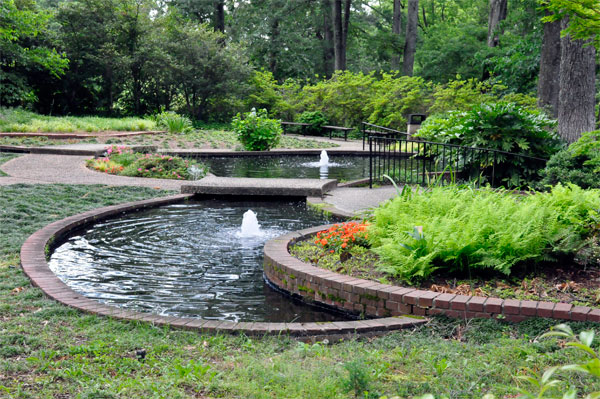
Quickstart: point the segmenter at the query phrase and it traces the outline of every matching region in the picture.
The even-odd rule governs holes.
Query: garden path
[[[23,183],[28,184],[101,184],[117,186],[135,186],[180,191],[183,184],[189,184],[189,181],[181,181],[161,179],[154,179],[118,176],[105,174],[90,170],[85,167],[85,161],[90,156],[81,156],[50,154],[26,154],[0,165],[0,169],[9,176],[0,177],[0,186]],[[383,187],[372,189],[360,188],[339,187],[327,193],[323,201],[346,213],[360,212],[375,207],[380,203],[396,195],[394,187]],[[362,150],[362,142],[333,140],[341,146],[327,151],[335,151]],[[77,144],[73,145],[58,146],[64,149],[75,149],[95,151],[100,150],[106,146],[100,144]],[[318,141],[330,141],[325,138]]]

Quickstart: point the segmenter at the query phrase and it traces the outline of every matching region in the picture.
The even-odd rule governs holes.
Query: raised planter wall
[[[502,318],[514,322],[519,322],[531,317],[540,317],[564,320],[600,322],[600,309],[561,303],[469,296],[440,293],[425,290],[381,284],[370,280],[359,279],[325,270],[300,261],[289,254],[288,247],[297,241],[310,239],[318,232],[331,226],[327,225],[303,230],[271,240],[265,245],[264,256],[264,272],[267,279],[282,289],[301,296],[306,300],[318,302],[356,314],[362,314],[368,317],[382,317],[408,315],[428,316],[433,315],[444,315],[456,318]]]

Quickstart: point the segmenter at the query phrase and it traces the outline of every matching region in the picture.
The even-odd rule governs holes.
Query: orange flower
[[[327,245],[328,242],[327,239],[321,239],[320,243],[324,246]]]

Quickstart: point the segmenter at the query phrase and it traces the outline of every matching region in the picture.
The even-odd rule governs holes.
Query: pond
[[[308,208],[304,202],[197,200],[124,215],[119,218],[106,220],[72,233],[52,253],[49,264],[54,273],[73,289],[87,297],[106,303],[137,311],[144,311],[164,315],[235,321],[298,322],[344,320],[346,316],[309,306],[273,290],[264,282],[262,267],[264,242],[290,231],[332,222],[321,213]],[[257,213],[261,235],[246,237],[240,235],[242,216],[249,208]]]

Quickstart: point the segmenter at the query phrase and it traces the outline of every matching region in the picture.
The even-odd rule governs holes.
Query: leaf
[[[591,348],[594,337],[594,333],[593,329],[588,331],[582,331],[579,336],[580,341],[585,345]]]

